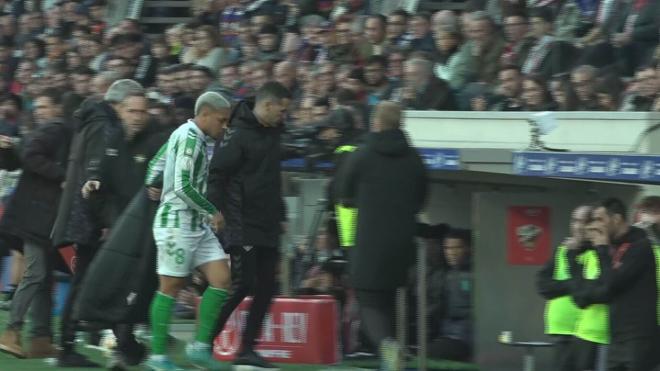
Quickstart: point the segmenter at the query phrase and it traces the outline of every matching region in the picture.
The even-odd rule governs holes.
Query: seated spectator
[[[274,80],[278,82],[287,88],[291,92],[293,97],[293,101],[297,101],[300,97],[302,92],[296,78],[297,76],[297,72],[295,64],[289,61],[283,61],[276,64],[273,70]]]
[[[467,28],[468,40],[461,48],[459,54],[458,70],[456,73],[458,77],[463,83],[476,82],[492,83],[496,80],[499,69],[500,58],[504,49],[504,40],[495,27],[489,15],[482,11],[478,11],[469,15],[467,21]]]
[[[444,28],[436,30],[435,37],[436,48],[434,72],[437,78],[447,81],[452,88],[456,90],[460,88],[463,84],[457,73],[460,70],[458,64],[460,61],[458,52],[461,44],[461,37],[459,32],[455,29]]]
[[[260,29],[258,36],[258,41],[259,53],[258,58],[263,61],[277,59],[283,59],[283,57],[279,51],[279,41],[278,30],[276,26],[271,24],[266,24]]]
[[[210,26],[202,26],[195,29],[192,45],[182,56],[182,63],[191,63],[207,67],[212,71],[218,71],[220,66],[234,62],[237,57],[236,53],[232,50],[219,46],[219,38],[214,27]]]
[[[366,20],[364,33],[366,37],[365,42],[360,47],[360,51],[363,60],[364,60],[373,55],[381,55],[385,53],[388,42],[387,43],[385,31],[386,19],[383,15],[370,15]]]
[[[387,16],[386,36],[390,47],[399,48],[404,48],[408,47],[409,41],[406,32],[406,28],[409,18],[409,13],[402,9],[398,9]]]
[[[522,92],[521,98],[526,111],[552,111],[556,109],[556,105],[552,101],[551,97],[547,89],[545,82],[541,76],[527,76],[523,79]]]
[[[392,87],[386,76],[387,60],[384,56],[373,56],[367,59],[364,70],[365,72],[365,81],[367,88],[367,105],[370,107],[375,107],[380,101],[389,99],[392,92]]]
[[[624,88],[624,84],[618,76],[613,74],[608,74],[598,79],[595,85],[595,91],[599,108],[599,110],[606,111],[618,111],[621,106],[621,98]]]
[[[523,11],[506,15],[503,26],[507,42],[501,59],[501,63],[506,64],[511,64],[521,66],[525,61],[534,43],[534,38],[529,36],[529,21],[527,16]]]
[[[534,38],[535,42],[522,66],[522,72],[527,75],[532,74],[538,74],[548,79],[555,75],[568,71],[572,67],[574,59],[575,48],[569,43],[557,41],[553,35],[553,13],[551,9],[546,7],[540,7],[531,9],[530,16],[531,30],[530,34]]]
[[[576,68],[571,74],[571,82],[576,94],[577,100],[577,110],[586,111],[597,111],[601,108],[598,104],[595,89],[597,69],[592,66],[584,65]]]
[[[487,84],[483,83],[475,82],[467,85],[461,92],[459,96],[458,109],[462,111],[486,111],[492,102],[491,92]]]
[[[550,92],[553,100],[557,106],[557,111],[575,111],[577,106],[577,99],[569,77],[566,73],[553,77],[550,83]]]
[[[654,106],[655,101],[659,94],[660,84],[656,75],[656,69],[650,65],[639,67],[635,75],[635,80],[630,90],[628,97],[624,101],[621,111],[638,111],[647,112],[651,111]]]
[[[491,105],[490,110],[497,111],[522,111],[523,105],[520,99],[522,84],[522,78],[520,70],[517,66],[509,65],[502,68],[499,73],[499,82],[497,87],[495,96],[493,99],[494,103]]]
[[[424,51],[432,54],[435,53],[435,43],[431,31],[431,15],[427,12],[420,12],[412,15],[409,25],[410,28],[409,33],[411,37],[409,48],[414,51]]]
[[[471,241],[470,230],[450,230],[444,238],[444,254],[448,267],[444,280],[440,301],[443,305],[438,337],[432,340],[428,346],[428,355],[432,358],[460,361],[467,361],[471,358],[473,350],[473,320],[472,316],[473,300],[472,296],[473,290],[473,282],[471,262]]]
[[[350,38],[351,26],[352,19],[347,17],[342,17],[337,20],[334,27],[335,41],[334,45],[330,46],[328,52],[328,59],[338,64],[345,64],[343,63],[355,64],[361,59],[357,49]]]
[[[404,72],[405,79],[401,92],[401,103],[406,109],[419,110],[452,110],[456,109],[456,104],[454,95],[449,86],[445,81],[439,79],[433,75],[433,65],[429,60],[418,58],[405,61]]]
[[[403,64],[406,59],[406,52],[401,49],[392,49],[388,55],[387,64],[387,76],[394,88],[395,87],[399,87],[403,78],[404,72]]]
[[[612,42],[614,46],[623,50],[619,57],[626,58],[630,67],[634,70],[638,67],[647,64],[652,60],[654,51],[660,40],[660,6],[660,2],[642,0],[632,2],[632,8],[627,18],[622,32],[613,35]]]

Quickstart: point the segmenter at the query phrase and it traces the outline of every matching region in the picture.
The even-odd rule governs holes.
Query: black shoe
[[[134,366],[138,365],[144,361],[147,355],[147,349],[145,345],[137,341],[133,341],[129,346],[120,348],[120,354],[121,358],[126,364],[130,366]]]
[[[97,363],[93,362],[83,355],[74,351],[70,351],[72,352],[61,353],[58,358],[57,363],[58,367],[87,368],[98,368],[102,366]]]
[[[234,370],[243,370],[241,369],[250,370],[256,368],[266,369],[273,370],[279,370],[278,367],[270,363],[257,354],[254,350],[250,350],[242,352],[235,360],[233,364],[234,364]]]

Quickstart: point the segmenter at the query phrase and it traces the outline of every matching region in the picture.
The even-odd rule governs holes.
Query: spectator
[[[553,14],[551,9],[546,7],[540,7],[531,9],[530,16],[531,30],[530,34],[534,38],[535,42],[522,66],[522,72],[525,74],[537,74],[542,76],[547,79],[556,74],[565,72],[572,67],[574,56],[574,47],[570,44],[565,42],[557,41],[553,35]]]
[[[166,38],[161,36],[153,40],[151,44],[151,55],[154,57],[155,61],[154,63],[159,67],[157,68],[166,67],[175,64],[179,63],[178,55],[172,55],[170,51],[167,43]]]
[[[220,68],[220,83],[221,87],[235,95],[240,88],[241,82],[238,72],[238,64],[228,64]]]
[[[647,112],[651,110],[660,90],[658,79],[656,75],[656,69],[649,65],[646,65],[639,68],[636,73],[634,84],[629,96],[625,99],[621,111],[640,111]]]
[[[461,48],[459,52],[459,58],[457,75],[459,80],[462,80],[463,84],[470,82],[480,82],[491,83],[496,80],[499,69],[500,58],[504,49],[504,40],[496,30],[490,17],[486,12],[476,12],[469,15],[467,27],[468,40]],[[461,88],[462,84],[457,86]]]
[[[656,1],[651,1],[642,0],[633,2],[632,8],[627,18],[622,32],[613,35],[612,42],[616,48],[622,48],[622,53],[621,57],[626,59],[629,65],[633,70],[650,62],[656,47],[660,39],[660,34],[658,30],[660,27],[660,2]]]
[[[401,83],[403,79],[404,75],[404,63],[406,59],[406,52],[401,49],[392,49],[388,55],[387,66],[387,76],[395,87],[398,87]]]
[[[263,61],[277,59],[283,59],[279,52],[278,41],[279,41],[278,30],[276,26],[271,24],[266,24],[260,29],[258,36],[259,54],[258,58]]]
[[[134,74],[135,72],[134,66],[131,65],[129,60],[125,58],[118,55],[110,56],[106,61],[105,66],[105,70],[114,72],[118,74],[122,79],[128,78]]]
[[[598,104],[595,89],[597,69],[592,66],[584,65],[576,68],[571,74],[571,82],[575,90],[577,101],[577,109],[583,111],[597,111],[600,107]]]
[[[522,92],[521,98],[526,111],[550,111],[555,110],[556,107],[552,101],[543,78],[539,76],[527,76],[523,79]]]
[[[433,14],[432,21],[432,26],[434,30],[445,28],[452,29],[459,29],[459,21],[457,16],[455,12],[450,10],[442,10]]]
[[[328,52],[328,59],[338,64],[355,64],[360,61],[360,56],[356,47],[352,42],[350,37],[351,25],[351,18],[339,18],[335,24],[334,30],[335,36],[335,41],[334,45],[330,46]]]
[[[380,347],[382,359],[393,357],[385,365],[392,364],[384,370],[401,369],[398,361],[400,354],[399,346],[394,340],[394,308],[396,288],[405,285],[408,270],[414,261],[413,239],[416,227],[415,216],[423,206],[427,191],[426,171],[420,158],[411,147],[400,128],[401,108],[393,102],[382,102],[376,108],[367,144],[351,154],[337,179],[339,201],[346,206],[356,205],[358,211],[356,242],[350,264],[350,278],[352,286],[356,289],[363,321],[372,344]],[[383,203],[388,203],[391,207],[386,217],[380,208]]]
[[[401,97],[402,103],[407,109],[422,110],[454,110],[456,107],[455,98],[448,84],[444,81],[439,79],[433,75],[433,64],[428,60],[418,58],[406,61],[404,68],[405,81],[402,88]]]
[[[295,64],[291,62],[287,61],[282,61],[275,65],[274,70],[274,80],[278,82],[287,88],[292,94],[294,101],[297,101],[301,94],[300,86],[299,88],[296,77],[297,73]]]
[[[213,71],[219,71],[220,66],[234,62],[237,57],[236,53],[229,49],[219,46],[219,40],[216,30],[211,26],[201,26],[195,30],[192,47],[183,54],[182,59],[182,63],[192,63],[206,67]]]
[[[200,65],[195,65],[190,68],[188,74],[188,80],[192,96],[197,97],[210,88],[211,85],[214,80],[214,76],[210,69],[204,66]]]
[[[568,75],[564,74],[553,77],[550,83],[550,91],[553,101],[557,105],[557,111],[575,111],[577,106],[577,98]]]
[[[452,29],[445,28],[437,30],[435,36],[436,50],[434,71],[437,78],[447,81],[454,91],[460,89],[464,82],[458,74],[460,68],[458,64],[460,60],[458,52],[461,44],[461,37],[459,31]]]
[[[606,111],[618,111],[621,106],[621,97],[624,89],[624,85],[620,78],[613,74],[608,74],[598,79],[595,87],[595,91],[599,107],[599,110]]]
[[[129,63],[134,69],[133,79],[146,86],[150,86],[155,80],[157,70],[157,66],[152,56],[148,54],[149,50],[145,52],[143,35],[136,33],[128,33],[126,34],[117,34],[111,38],[111,44],[112,54],[119,55],[127,59]]]
[[[371,15],[366,19],[365,26],[365,30],[366,42],[360,46],[360,51],[364,60],[373,55],[381,55],[386,53],[387,42],[385,30],[386,18],[381,15]]]
[[[580,5],[588,5],[585,7],[589,7],[596,2],[588,1],[583,1],[579,3],[576,1],[563,1],[558,4],[559,8],[554,23],[555,36],[557,40],[565,41],[570,43],[574,43],[580,31],[581,21],[588,20],[587,16],[583,17]],[[585,9],[585,13],[593,14],[596,9],[589,10]]]
[[[467,85],[461,92],[459,96],[459,110],[466,111],[486,111],[492,102],[490,90],[485,83],[474,82]]]
[[[423,11],[412,16],[409,25],[410,30],[409,31],[411,39],[409,47],[414,51],[424,51],[432,54],[436,52],[435,43],[431,31],[431,14]]]
[[[520,70],[517,66],[510,65],[502,67],[499,73],[499,84],[496,90],[495,102],[490,109],[494,111],[520,111],[524,108],[520,98],[522,87],[522,78]]]
[[[372,56],[366,60],[364,71],[365,71],[365,81],[367,88],[367,105],[370,107],[374,107],[381,101],[389,99],[392,92],[391,84],[389,82],[386,76],[387,61],[384,56]]]
[[[505,64],[512,64],[520,66],[524,63],[534,43],[534,39],[529,36],[529,21],[525,13],[520,12],[518,13],[511,13],[505,17],[503,26],[507,41],[501,62]]]
[[[407,47],[409,43],[406,33],[406,27],[408,23],[409,13],[402,9],[398,9],[387,16],[387,21],[386,34],[390,47]]]

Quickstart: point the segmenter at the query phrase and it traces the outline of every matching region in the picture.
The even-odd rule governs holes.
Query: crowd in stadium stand
[[[238,99],[250,96],[256,87],[273,78],[294,91],[295,105],[289,123],[298,127],[321,121],[339,103],[352,107],[357,127],[380,100],[400,101],[406,108],[422,110],[527,111],[555,110],[568,111],[659,111],[660,76],[658,40],[660,36],[660,2],[647,0],[564,1],[560,0],[479,0],[466,2],[464,11],[408,12],[399,8],[381,15],[382,2],[350,1],[208,1],[192,9],[193,21],[172,26],[160,34],[146,34],[137,20],[125,19],[112,28],[104,21],[107,1],[44,1],[41,7],[35,7],[39,2],[1,1],[4,11],[0,16],[1,32],[0,59],[3,123],[29,129],[32,97],[45,87],[55,87],[67,92],[67,112],[72,113],[85,97],[102,92],[114,79],[130,77],[150,88],[152,118],[164,126],[175,126],[189,116],[196,96],[207,89],[223,91]],[[168,16],[166,8],[154,15]]]

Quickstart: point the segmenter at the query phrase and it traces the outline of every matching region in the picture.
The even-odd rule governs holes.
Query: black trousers
[[[657,370],[659,359],[658,354],[660,350],[657,338],[638,338],[624,341],[614,339],[609,347],[608,354],[607,371],[648,371]]]
[[[279,259],[279,251],[277,247],[256,246],[249,248],[241,246],[231,246],[227,249],[230,255],[232,281],[231,292],[221,311],[215,333],[214,338],[220,333],[232,313],[247,295],[253,295],[253,299],[246,322],[245,329],[242,335],[241,352],[253,350],[264,318],[268,311],[277,288],[276,276]]]
[[[374,348],[379,350],[381,341],[387,338],[395,338],[395,317],[396,289],[390,290],[356,290],[356,295],[359,306],[361,320],[368,338]]]
[[[79,295],[85,275],[97,251],[95,247],[81,246],[76,251],[76,260],[75,271],[71,280],[69,292],[62,312],[61,325],[60,345],[63,352],[73,352],[75,345],[75,341],[76,331],[78,330],[77,321],[72,318],[73,310]],[[117,340],[118,349],[123,353],[131,352],[138,343],[134,336],[132,324],[122,324],[113,326],[113,331]]]

